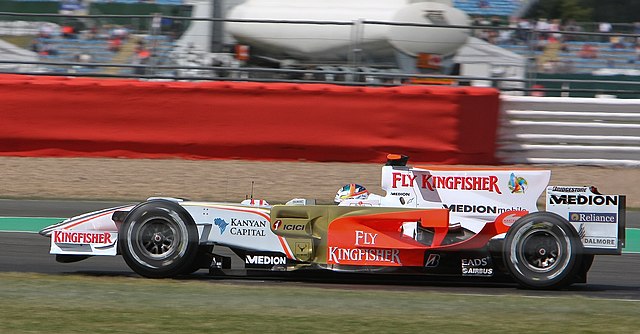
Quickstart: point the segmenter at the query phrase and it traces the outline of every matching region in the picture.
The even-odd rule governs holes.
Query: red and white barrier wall
[[[384,161],[387,153],[400,153],[410,155],[413,162],[460,164],[495,164],[496,132],[499,103],[499,92],[489,88],[425,86],[383,87],[348,87],[324,84],[257,83],[243,82],[144,82],[133,80],[0,75],[0,155],[15,156],[131,157],[142,158],[176,157],[206,159],[238,159],[374,162]]]

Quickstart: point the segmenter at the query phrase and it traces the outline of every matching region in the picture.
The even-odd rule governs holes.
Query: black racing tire
[[[583,250],[582,243],[576,231],[570,223],[556,214],[548,212],[536,212],[525,216],[514,223],[507,232],[504,244],[504,262],[510,275],[523,287],[533,289],[557,289],[565,287],[574,282],[576,277],[583,268]]]
[[[183,274],[191,274],[201,269],[209,268],[213,260],[214,256],[212,253],[213,250],[213,246],[200,246],[196,254],[195,259],[191,264],[190,267],[184,270]]]
[[[581,261],[580,267],[574,279],[573,283],[586,283],[587,281],[587,275],[593,263],[595,256],[592,254],[584,254],[582,258],[582,263]]]
[[[139,275],[150,278],[169,278],[185,273],[190,270],[198,252],[198,233],[196,225],[189,213],[177,203],[165,200],[152,200],[140,204],[131,210],[120,228],[118,240],[122,255],[128,266]]]

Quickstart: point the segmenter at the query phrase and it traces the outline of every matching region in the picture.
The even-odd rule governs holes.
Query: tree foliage
[[[572,19],[582,22],[599,22],[604,21],[614,23],[630,23],[640,21],[640,1],[636,0],[538,0],[530,9],[526,15],[529,18],[560,18],[564,20]]]

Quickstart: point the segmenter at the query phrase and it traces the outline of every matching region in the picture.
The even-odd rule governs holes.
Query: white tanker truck
[[[470,33],[469,29],[420,26],[419,25],[454,26],[466,26],[470,24],[469,18],[464,12],[453,7],[451,0],[276,0],[248,0],[238,4],[226,11],[224,27],[226,43],[234,43],[243,46],[235,49],[247,53],[238,55],[240,59],[248,60],[248,66],[259,62],[264,66],[296,68],[325,68],[329,66],[378,69],[398,69],[404,73],[449,73],[456,51],[466,43]],[[198,23],[193,23],[178,44],[202,46],[203,42],[193,43],[194,36],[201,38],[204,34]],[[201,17],[208,11],[197,6],[208,6],[204,2],[195,4],[194,16]]]

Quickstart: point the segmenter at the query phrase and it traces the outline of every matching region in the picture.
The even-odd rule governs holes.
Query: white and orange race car
[[[594,187],[576,186],[548,186],[550,170],[466,169],[406,166],[407,156],[389,155],[386,165],[382,167],[382,187],[386,195],[347,199],[336,205],[316,205],[314,200],[294,199],[283,205],[269,205],[266,201],[251,199],[238,204],[190,201],[172,198],[153,198],[136,205],[116,207],[74,217],[43,229],[40,233],[51,238],[51,252],[61,262],[71,262],[99,255],[122,256],[131,269],[144,277],[161,278],[189,274],[206,267],[212,274],[253,273],[257,271],[289,271],[320,270],[350,272],[438,275],[446,277],[508,278],[527,288],[548,289],[586,282],[587,273],[596,254],[620,255],[625,241],[625,195],[601,195]],[[546,209],[539,212],[536,202],[546,188]]]

